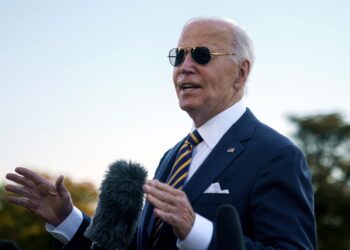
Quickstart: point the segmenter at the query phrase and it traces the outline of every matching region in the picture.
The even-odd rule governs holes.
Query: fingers
[[[152,204],[154,208],[159,210],[165,213],[172,213],[176,209],[175,206],[169,203],[159,199],[156,197],[149,194],[146,199]],[[162,216],[158,216],[158,214],[156,214],[157,216],[162,218],[163,219],[165,218]],[[163,213],[159,214],[160,215]]]
[[[15,182],[17,184],[28,187],[33,187],[35,186],[34,183],[27,179],[22,176],[17,175],[17,174],[10,173],[6,175],[6,178],[11,181]]]
[[[9,202],[16,205],[21,206],[28,209],[33,210],[37,208],[37,204],[35,203],[29,199],[25,197],[17,197],[11,196],[7,198],[8,202]]]
[[[146,194],[146,200],[152,204],[154,208],[154,215],[159,218],[163,220],[172,226],[174,231],[176,235],[179,239],[184,239],[188,234],[193,225],[195,218],[195,214],[189,201],[188,200],[186,195],[183,191],[175,189],[168,185],[160,182],[156,180],[153,180],[144,185],[144,191]]]
[[[51,186],[50,182],[38,174],[26,168],[22,167],[18,167],[14,169],[17,174],[13,173],[8,173],[6,176],[7,179],[12,181],[18,184],[26,187],[33,188],[37,185],[42,185]]]
[[[5,188],[6,191],[11,192],[18,195],[26,197],[29,197],[30,196],[30,192],[23,188],[23,187],[12,185],[6,185]]]
[[[44,184],[48,184],[48,181],[44,178],[35,172],[23,167],[17,167],[14,171],[21,175],[27,179],[28,179],[36,185]]]
[[[68,192],[63,182],[64,181],[64,177],[62,174],[56,181],[55,186],[57,191],[60,195],[64,195],[64,194],[68,193]]]
[[[170,213],[174,211],[175,210],[176,200],[173,198],[177,195],[175,191],[169,186],[165,187],[166,184],[160,183],[161,182],[155,180],[151,180],[145,185],[144,190],[146,194],[146,199],[156,208],[164,212]]]
[[[60,176],[54,184],[38,174],[26,168],[16,168],[14,173],[10,173],[6,175],[6,178],[19,185],[6,185],[6,190],[14,194],[6,198],[11,203],[28,209],[45,220],[47,222],[55,226],[60,224],[71,212],[73,208],[73,204],[69,193],[63,183],[64,177]]]
[[[179,190],[172,187],[167,184],[160,182],[157,180],[150,180],[148,183],[149,185],[154,187],[159,190],[169,193],[173,195],[175,195],[180,192]]]
[[[165,202],[172,205],[177,201],[173,198],[182,194],[183,192],[179,190],[175,189],[168,185],[160,182],[157,180],[150,180],[145,186],[145,190],[144,188],[145,193],[152,197],[154,197],[158,200]]]
[[[6,185],[9,191],[24,197],[31,198],[39,199],[44,197],[49,194],[53,195],[57,195],[55,188],[49,181],[38,174],[28,169],[21,167],[17,167],[14,171],[18,174],[12,173],[7,174],[6,177],[9,180],[21,186],[16,187],[13,185]]]

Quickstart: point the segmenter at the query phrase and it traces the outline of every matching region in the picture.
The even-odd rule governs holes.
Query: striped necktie
[[[188,135],[184,143],[181,147],[177,154],[176,159],[169,176],[167,182],[167,184],[176,189],[182,189],[185,183],[186,178],[188,175],[189,168],[192,160],[192,152],[193,148],[203,140],[199,134],[197,129]],[[154,249],[158,242],[160,234],[161,229],[164,223],[161,219],[156,218],[151,235],[152,249]]]

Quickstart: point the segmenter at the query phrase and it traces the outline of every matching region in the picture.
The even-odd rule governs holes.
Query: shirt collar
[[[243,114],[246,110],[246,107],[242,99],[236,103],[227,109],[218,114],[209,120],[197,129],[203,140],[210,148],[214,148],[219,141],[223,136],[229,129]],[[196,129],[193,123],[192,131]]]

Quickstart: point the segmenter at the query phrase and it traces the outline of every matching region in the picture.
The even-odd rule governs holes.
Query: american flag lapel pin
[[[229,153],[233,153],[235,150],[235,148],[233,147],[231,147],[227,149],[228,154]]]

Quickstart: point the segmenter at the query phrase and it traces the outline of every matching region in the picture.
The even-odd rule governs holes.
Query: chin
[[[198,109],[198,105],[197,105],[193,103],[183,102],[179,102],[179,105],[181,109],[187,112],[191,112],[192,110],[192,112],[197,109]]]
[[[197,105],[181,105],[180,103],[180,108],[188,114],[195,123],[196,118],[200,113],[199,109]]]

